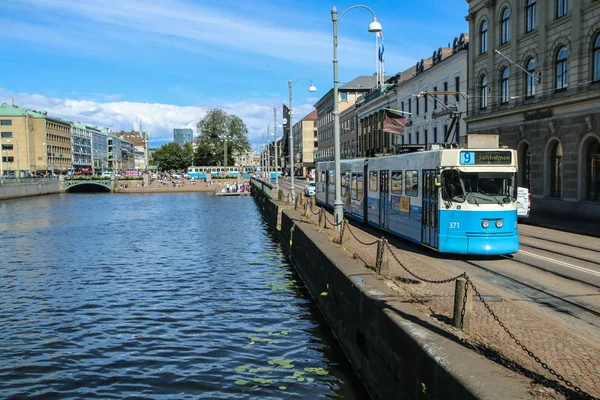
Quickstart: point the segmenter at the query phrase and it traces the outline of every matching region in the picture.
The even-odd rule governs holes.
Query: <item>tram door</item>
[[[379,225],[381,228],[388,229],[388,210],[389,188],[389,170],[381,170],[379,174],[380,181],[379,184],[380,191],[379,192]]]
[[[423,180],[422,185],[423,191],[422,196],[423,200],[422,207],[422,243],[433,248],[438,248],[438,226],[437,215],[438,211],[437,192],[437,188],[435,185],[435,170],[423,170],[422,177]]]

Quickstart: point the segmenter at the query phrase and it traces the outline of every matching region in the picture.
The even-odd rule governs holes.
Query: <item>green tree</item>
[[[161,170],[172,170],[185,169],[188,165],[184,157],[183,149],[175,141],[162,146],[156,150],[152,156],[152,165],[158,165]]]
[[[197,127],[199,135],[197,139],[197,148],[194,157],[194,161],[195,165],[200,165],[211,166],[224,164],[225,146],[227,147],[227,165],[234,165],[235,156],[251,150],[248,138],[248,130],[242,119],[235,115],[229,115],[225,111],[218,109],[210,109],[202,120],[198,122]]]
[[[194,164],[194,149],[191,143],[187,142],[186,142],[182,148],[182,155],[183,161],[185,165],[181,168],[186,169],[190,166]]]

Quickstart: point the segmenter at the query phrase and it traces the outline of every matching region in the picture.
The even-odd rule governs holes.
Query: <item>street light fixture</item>
[[[309,92],[316,92],[317,90],[310,78],[302,77],[293,82],[290,80],[288,81],[289,91],[289,127],[290,131],[289,135],[290,145],[289,143],[290,159],[290,179],[291,187],[290,191],[292,199],[292,201],[295,201],[295,197],[294,174],[295,170],[294,163],[293,138],[293,124],[292,122],[293,118],[292,95],[292,88],[295,83],[300,80],[305,79],[310,81],[311,85],[309,88]]]
[[[334,134],[335,184],[334,215],[335,224],[340,231],[343,217],[343,204],[341,198],[341,176],[340,153],[340,128],[338,102],[338,63],[337,56],[338,36],[337,32],[338,18],[338,12],[335,6],[331,10],[333,26],[333,85],[333,114],[334,118],[333,127]],[[364,8],[371,12],[373,19],[368,28],[368,32],[382,32],[382,25],[377,21],[376,15],[372,9],[364,5],[354,5],[342,12],[339,18],[340,19],[350,10],[356,8]]]

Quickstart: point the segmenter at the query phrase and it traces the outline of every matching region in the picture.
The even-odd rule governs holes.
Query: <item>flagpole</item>
[[[376,71],[377,87],[379,87],[380,83],[380,78],[379,73],[380,75],[379,55],[379,51],[378,34],[375,34],[375,46],[376,66]]]

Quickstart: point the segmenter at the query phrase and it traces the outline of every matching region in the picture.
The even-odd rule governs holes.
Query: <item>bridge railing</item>
[[[252,178],[251,179],[251,183],[256,189],[260,190],[266,194],[269,198],[273,199],[273,186],[272,184],[261,179],[259,179],[255,177],[254,177]]]

